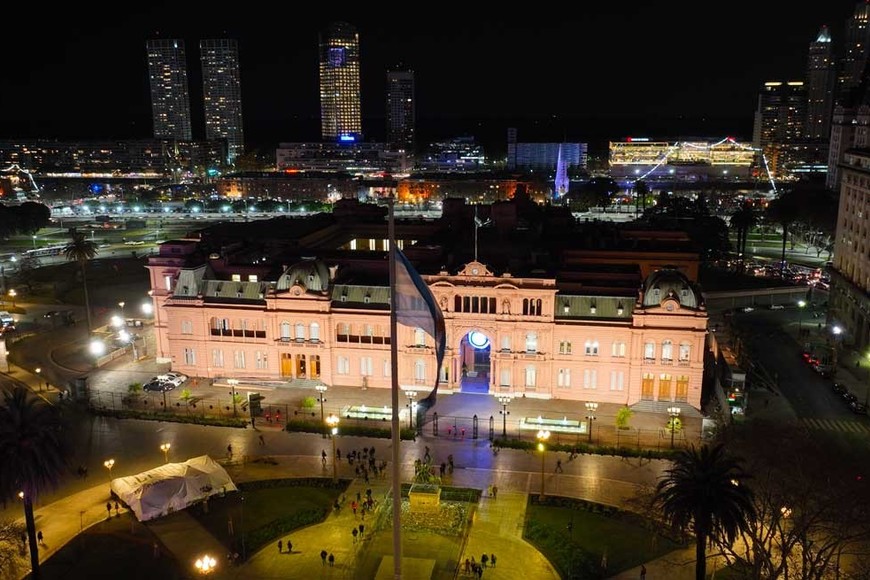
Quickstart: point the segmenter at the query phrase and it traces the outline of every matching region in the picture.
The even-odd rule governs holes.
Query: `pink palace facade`
[[[660,402],[652,408],[664,413],[665,403],[678,402],[700,410],[708,316],[698,289],[680,269],[665,267],[646,273],[640,287],[628,295],[560,291],[553,277],[515,277],[507,272],[493,272],[485,263],[470,261],[456,270],[424,275],[446,318],[447,349],[439,380],[439,392],[470,392],[634,405],[642,401]],[[341,267],[313,256],[304,257],[271,280],[224,263],[218,274],[216,255],[193,260],[198,240],[167,241],[149,263],[159,361],[170,362],[173,369],[194,376],[214,378],[253,378],[299,382],[390,389],[389,289],[386,276],[377,286],[341,282]],[[422,389],[435,384],[434,342],[422,330],[400,326],[398,338],[400,384],[403,389]]]

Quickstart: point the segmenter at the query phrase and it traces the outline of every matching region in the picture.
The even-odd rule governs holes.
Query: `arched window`
[[[541,315],[543,311],[542,306],[542,301],[541,299],[537,299],[535,303],[535,313],[533,313],[537,316]]]
[[[644,359],[651,360],[655,359],[655,343],[651,342],[646,342],[644,345]]]
[[[414,346],[425,346],[426,342],[425,343],[425,338],[426,332],[421,328],[415,328],[414,333]]]
[[[671,361],[673,357],[673,343],[669,340],[665,340],[662,344],[662,355],[661,353],[662,360]]]
[[[538,342],[537,333],[531,332],[526,334],[526,353],[537,353],[538,349]]]
[[[283,321],[280,325],[280,339],[283,341],[291,341],[291,325],[288,321]]]
[[[304,341],[305,337],[305,325],[302,323],[296,323],[295,328],[295,341]]]
[[[527,299],[523,299],[523,312],[522,310],[523,315],[528,315],[529,313],[529,300]]]
[[[310,340],[315,342],[320,340],[319,337],[319,324],[315,322],[310,324]]]

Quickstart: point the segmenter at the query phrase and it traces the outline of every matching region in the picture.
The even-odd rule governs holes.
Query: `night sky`
[[[227,36],[239,40],[246,141],[267,149],[279,141],[319,140],[317,33],[329,20],[344,20],[358,27],[361,42],[363,129],[369,141],[384,138],[385,70],[399,62],[415,70],[420,140],[470,134],[504,149],[506,127],[518,127],[520,140],[606,141],[631,135],[663,138],[736,136],[749,140],[759,86],[766,80],[803,80],[808,48],[823,23],[831,27],[836,53],[841,52],[845,19],[854,11],[855,0],[809,1],[799,7],[794,1],[739,1],[729,2],[577,2],[566,10],[520,2],[521,10],[483,13],[460,3],[413,3],[401,10],[372,12],[373,3],[356,4],[352,10],[318,8],[317,3],[230,2],[245,13],[229,15],[216,4],[170,2],[118,3],[113,10],[90,10],[72,2],[62,7],[31,1],[4,8],[2,33],[4,72],[0,86],[0,137],[103,138],[150,137],[151,129],[145,42],[150,37],[184,38],[187,48],[195,138],[203,135],[198,39]]]

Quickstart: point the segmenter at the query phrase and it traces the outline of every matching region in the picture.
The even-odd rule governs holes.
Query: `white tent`
[[[111,483],[111,489],[135,514],[139,521],[145,521],[177,511],[199,502],[213,495],[238,490],[224,468],[206,454],[181,463],[169,463],[136,475],[113,479]]]

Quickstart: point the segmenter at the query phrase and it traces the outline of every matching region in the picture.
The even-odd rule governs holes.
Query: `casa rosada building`
[[[665,403],[677,402],[700,411],[708,316],[698,287],[677,267],[644,268],[641,286],[622,295],[561,290],[557,277],[516,277],[506,272],[494,272],[484,263],[470,260],[455,270],[423,275],[445,316],[447,337],[445,359],[439,377],[439,392],[472,392],[632,405],[645,401],[663,403],[651,407],[664,413]],[[199,239],[166,241],[148,263],[154,304],[158,361],[170,362],[174,370],[198,377],[283,380],[385,389],[391,388],[389,285],[386,273],[379,284],[362,284],[342,279],[342,267],[326,259],[309,255],[286,267],[273,279],[266,279],[197,251]],[[399,382],[402,389],[425,390],[435,384],[434,342],[423,330],[398,326]]]

